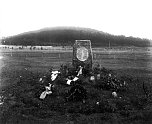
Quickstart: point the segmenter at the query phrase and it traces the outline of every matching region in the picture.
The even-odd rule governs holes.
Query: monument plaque
[[[81,66],[87,69],[87,70],[90,69],[88,70],[92,69],[92,56],[91,41],[89,40],[76,40],[74,45],[73,48],[73,66],[77,68],[77,67]]]

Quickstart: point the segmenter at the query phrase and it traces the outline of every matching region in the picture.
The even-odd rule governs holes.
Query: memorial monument
[[[73,66],[77,68],[80,66],[84,68],[84,69],[91,70],[92,68],[92,60],[93,56],[92,56],[91,41],[89,40],[76,40],[74,45],[73,48]]]

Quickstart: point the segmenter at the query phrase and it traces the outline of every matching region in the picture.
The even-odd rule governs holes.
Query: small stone
[[[109,74],[109,78],[110,77],[113,75]]]
[[[99,102],[96,102],[97,105],[99,105]]]
[[[85,103],[86,101],[85,102],[84,98],[82,102]]]
[[[101,75],[99,74],[97,74],[97,80],[99,80]]]

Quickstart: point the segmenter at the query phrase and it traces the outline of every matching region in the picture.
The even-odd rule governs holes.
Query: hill
[[[19,34],[14,36],[8,37],[2,40],[2,44],[5,45],[33,45],[54,46],[66,46],[73,45],[75,40],[84,39],[88,39],[92,41],[92,46],[95,47],[108,47],[109,45],[109,41],[111,46],[126,46],[145,47],[150,46],[150,41],[147,39],[136,38],[132,37],[118,36],[113,35],[96,30],[92,29],[85,28],[67,27],[58,27],[54,28],[45,28],[40,30],[27,32],[25,33]]]

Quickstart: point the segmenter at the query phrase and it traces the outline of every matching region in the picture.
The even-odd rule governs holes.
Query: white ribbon
[[[84,68],[80,66],[80,69],[77,75],[78,77],[81,73],[82,75],[82,69]]]
[[[45,86],[46,90],[45,91],[41,93],[40,98],[40,99],[44,99],[45,98],[47,94],[51,94],[52,93],[51,88],[52,84],[48,85],[50,86]]]

